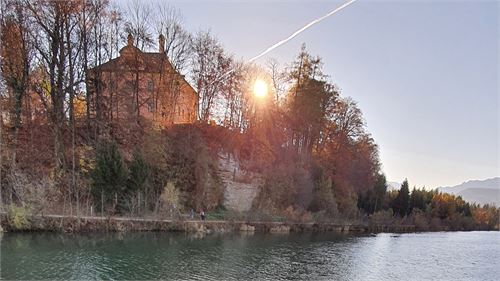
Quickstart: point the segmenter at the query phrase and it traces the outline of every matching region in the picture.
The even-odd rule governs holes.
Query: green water
[[[163,233],[67,234],[49,233],[4,233],[1,239],[0,279],[93,279],[135,280],[140,279],[251,280],[448,280],[500,280],[500,232],[442,232],[437,233],[401,234],[381,234],[369,236],[341,236],[328,234],[252,235],[233,234],[200,236],[183,234]]]

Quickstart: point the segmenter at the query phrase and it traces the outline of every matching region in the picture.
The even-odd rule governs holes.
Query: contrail
[[[247,63],[253,62],[258,59],[267,54],[273,50],[286,43],[298,35],[312,26],[331,16],[350,5],[358,0],[350,0],[327,14],[310,22],[301,28],[296,31],[286,38],[278,42],[262,52],[254,57],[248,60]],[[213,82],[214,83],[224,78],[236,70],[233,68],[221,76],[220,78]]]
[[[331,16],[358,0],[350,0],[322,17],[319,18],[312,21],[306,25],[296,31],[286,38],[278,42],[264,51],[258,55],[250,59],[248,62],[252,62],[256,60],[270,52],[276,48],[289,41],[307,29],[325,19]]]

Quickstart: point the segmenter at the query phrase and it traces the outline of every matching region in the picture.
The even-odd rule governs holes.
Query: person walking
[[[203,221],[205,221],[205,213],[202,209],[200,213],[201,219]]]

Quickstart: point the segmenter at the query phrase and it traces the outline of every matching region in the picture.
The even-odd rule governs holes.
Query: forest
[[[183,218],[180,214],[202,210],[224,219],[240,219],[389,224],[413,224],[420,230],[465,230],[498,228],[499,209],[494,206],[471,204],[456,196],[422,188],[411,188],[406,180],[399,190],[388,190],[375,141],[367,130],[363,115],[355,100],[343,94],[341,90],[323,70],[321,57],[310,54],[304,44],[292,62],[283,66],[271,59],[262,64],[248,63],[227,51],[210,30],[191,32],[185,28],[181,12],[163,2],[153,3],[130,1],[126,5],[107,0],[1,0],[0,37],[0,202],[3,210],[19,229],[28,228],[32,214],[54,214]],[[133,36],[135,46],[145,51],[154,49],[159,34],[166,35],[165,52],[176,71],[183,74],[199,95],[198,117],[195,123],[158,128],[141,117],[127,125],[127,136],[110,134],[95,102],[99,97],[86,89],[89,70],[116,57],[129,33]],[[230,212],[223,207],[224,183],[219,172],[219,156],[225,154],[235,157],[243,171],[260,179],[259,193],[252,203],[251,211],[242,215]],[[256,79],[268,84],[269,93],[264,97],[254,95],[252,90]]]

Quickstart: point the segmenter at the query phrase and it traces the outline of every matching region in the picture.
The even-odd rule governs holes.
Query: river
[[[384,234],[357,236],[344,236],[332,234],[245,234],[201,235],[170,233],[107,233],[77,234],[55,233],[1,233],[1,256],[0,279],[113,279],[117,280],[130,279],[259,280],[458,280],[500,280],[500,232],[437,232],[436,233]]]

